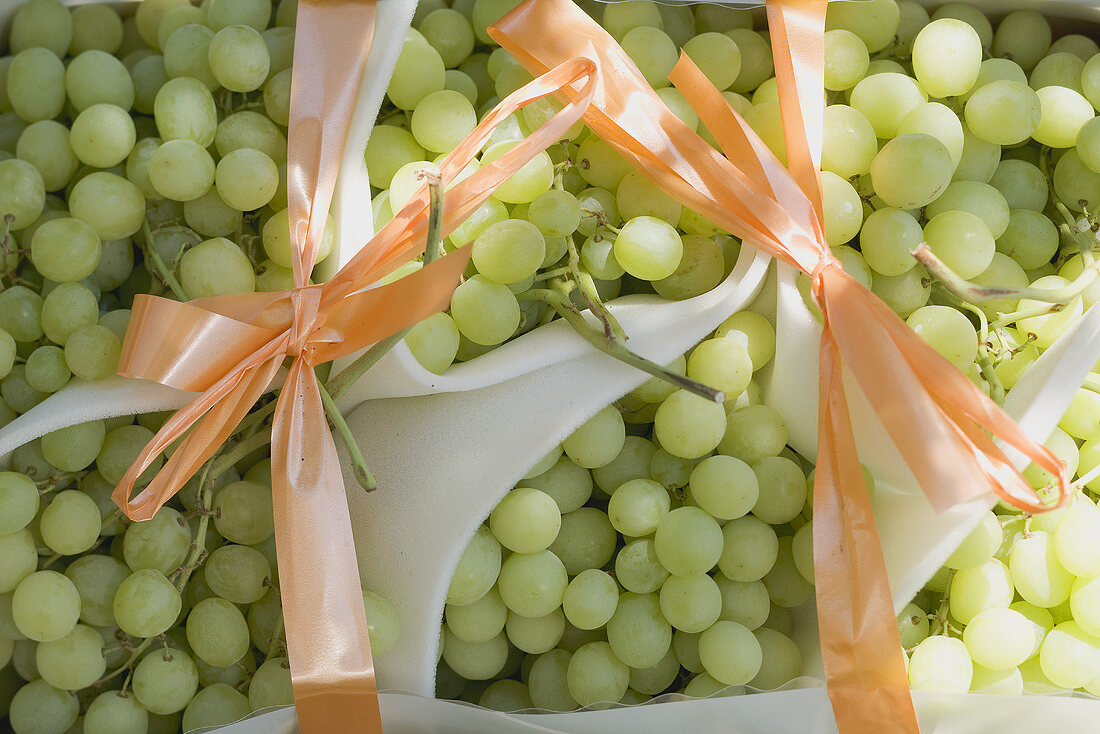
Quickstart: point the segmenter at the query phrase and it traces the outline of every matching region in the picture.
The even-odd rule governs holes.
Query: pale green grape
[[[996,242],[997,250],[1009,256],[1025,270],[1031,270],[1050,262],[1058,249],[1059,237],[1056,227],[1047,217],[1039,212],[1025,209],[1011,211],[1009,223],[1004,234]]]
[[[983,221],[994,238],[1000,238],[1008,228],[1010,220],[1010,209],[1003,195],[992,185],[974,181],[958,181],[949,185],[942,195],[925,209],[925,216],[930,219],[950,211],[963,211],[975,215]]]
[[[516,219],[509,219],[490,225],[478,235],[473,248],[473,261],[479,272],[487,278],[497,283],[508,284],[522,281],[534,275],[543,261],[546,251],[545,239],[537,227],[529,222]]]
[[[487,228],[495,223],[509,219],[507,207],[495,199],[490,198],[478,207],[467,219],[454,229],[449,238],[456,246],[461,246],[474,241]]]
[[[481,526],[474,534],[459,560],[457,567],[451,579],[446,603],[460,606],[473,603],[485,595],[495,584],[501,569],[501,546],[487,527]]]
[[[285,657],[273,657],[268,659],[258,667],[248,687],[248,696],[250,705],[253,711],[273,706],[294,704],[289,663]]]
[[[86,623],[95,626],[105,626],[114,625],[113,599],[120,585],[130,574],[129,569],[120,561],[110,556],[91,554],[80,557],[72,562],[65,571],[65,576],[71,580],[78,591],[81,601],[80,619]]]
[[[251,545],[264,541],[272,535],[274,530],[270,488],[254,482],[238,481],[221,488],[215,493],[213,508],[215,512],[214,519],[215,526],[221,535],[232,542]]]
[[[512,613],[508,614],[506,625],[506,633],[509,641],[518,649],[529,654],[541,654],[554,648],[559,642],[565,629],[565,618],[560,608],[547,615],[541,617],[531,618]]]
[[[19,137],[15,150],[17,158],[31,163],[38,171],[43,181],[44,188],[49,191],[56,191],[64,188],[78,168],[79,163],[70,144],[70,132],[65,126],[53,120],[40,120],[27,126]]]
[[[66,490],[56,495],[50,503],[43,509],[40,519],[40,531],[44,542],[51,550],[62,555],[76,555],[91,549],[98,541],[101,522],[99,510],[93,499],[78,490]]]
[[[992,608],[1007,607],[1012,602],[1014,589],[1013,582],[1017,582],[1016,590],[1020,590],[1018,578],[1000,561],[994,558],[977,567],[955,571],[950,587],[950,608],[952,616],[960,622],[967,625],[979,612]]]
[[[133,573],[120,584],[113,600],[113,610],[116,623],[128,634],[141,638],[152,637],[168,630],[179,614],[182,604],[180,594],[161,572],[153,569],[144,569]]]
[[[1039,61],[1031,73],[1030,84],[1034,89],[1039,89],[1049,86],[1059,86],[1071,89],[1079,93],[1083,92],[1081,81],[1086,60],[1068,52],[1051,52]]]
[[[162,651],[155,652],[142,659],[134,669],[132,683],[134,693],[139,703],[151,713],[164,715],[183,710],[193,697],[198,687],[198,674],[196,666],[191,657],[178,649],[167,648]]]
[[[0,535],[9,535],[26,527],[37,515],[39,507],[39,492],[33,480],[20,472],[0,472]]]
[[[720,454],[732,456],[752,465],[768,456],[777,456],[787,443],[788,429],[781,415],[772,408],[762,405],[751,405],[737,409],[729,415],[725,432],[717,448]]]
[[[555,539],[561,526],[561,515],[553,499],[537,489],[519,487],[508,493],[492,511],[489,521],[494,536],[509,550],[519,553],[534,553],[548,547]]]
[[[897,135],[926,134],[940,140],[948,150],[953,162],[957,165],[961,159],[965,139],[962,126],[957,115],[949,107],[937,102],[930,102],[918,105],[908,112],[898,125]]]
[[[639,217],[648,217],[657,219],[669,224],[676,224],[684,213],[682,205],[663,191],[647,178],[637,171],[630,171],[622,179],[616,188],[615,199],[618,211],[622,219],[629,221]],[[674,91],[670,89],[665,95]]]
[[[251,711],[248,698],[226,683],[216,683],[200,690],[186,707],[182,720],[183,731],[188,731],[202,727],[229,725],[248,715]]]
[[[56,392],[66,385],[72,374],[65,362],[63,349],[53,346],[38,347],[27,359],[26,366],[26,378],[31,387],[47,394]]]
[[[36,649],[36,666],[42,678],[51,685],[57,688],[74,691],[90,686],[98,680],[106,670],[107,662],[103,653],[104,647],[104,640],[95,629],[85,625],[77,624],[67,635],[57,640],[41,642]]]
[[[852,88],[865,76],[870,60],[866,45],[858,35],[843,29],[836,29],[825,32],[825,89],[833,91],[842,91]]]
[[[1070,149],[1061,156],[1056,164],[1053,181],[1055,194],[1066,206],[1075,211],[1081,211],[1083,205],[1091,210],[1100,200],[1100,173],[1095,172],[1086,166],[1075,149]]]
[[[496,676],[506,662],[508,651],[508,640],[504,632],[485,642],[473,643],[466,642],[455,636],[447,630],[445,634],[445,643],[443,649],[443,659],[450,668],[467,680],[487,680]]]
[[[871,177],[876,193],[890,206],[900,209],[912,209],[924,206],[935,200],[946,188],[955,169],[949,152],[942,142],[928,135],[903,135],[890,141],[877,154],[871,166]]]
[[[1091,103],[1100,102],[1100,60],[1096,59],[1094,55],[1087,60],[1081,76],[1082,91],[1084,95]]]
[[[800,513],[806,502],[807,490],[806,479],[800,467],[787,457],[766,457],[751,466],[758,481],[759,491],[758,497],[752,508],[753,514],[769,524],[781,524],[791,520]]]
[[[572,656],[568,650],[556,649],[537,657],[531,666],[528,677],[528,686],[532,701],[536,707],[556,711],[571,711],[578,707],[569,690],[567,680],[567,673]]]
[[[549,190],[553,182],[553,164],[546,152],[540,152],[509,177],[493,194],[494,198],[506,203],[515,204],[532,202],[541,194]],[[517,142],[510,141],[498,143],[489,147],[481,157],[481,164],[486,165],[502,157],[516,146]]]
[[[528,687],[521,682],[509,679],[502,679],[494,682],[488,686],[477,703],[481,707],[496,711],[507,712],[517,711],[534,707]]]
[[[965,103],[972,96],[987,85],[1000,81],[1012,81],[1027,85],[1028,79],[1026,72],[1013,60],[1005,58],[988,58],[982,62],[978,77],[970,91],[960,97]]]
[[[954,173],[952,179],[956,181],[970,181],[989,182],[996,170],[1000,162],[1001,150],[1000,146],[982,140],[976,136],[964,125],[964,142],[962,154]]]
[[[568,457],[560,457],[551,468],[537,476],[526,478],[521,485],[538,489],[550,496],[558,506],[559,511],[563,514],[575,510],[584,505],[592,494],[592,477],[587,470],[575,463]],[[630,442],[631,436],[624,439],[624,448]]]
[[[1038,126],[1031,136],[1041,144],[1056,148],[1067,148],[1073,146],[1082,127],[1096,115],[1091,104],[1079,92],[1063,87],[1052,86],[1039,89],[1036,93],[1041,104],[1041,116]]]
[[[283,268],[292,268],[289,214],[285,209],[274,214],[263,226],[262,233],[264,250],[273,262]],[[318,263],[330,255],[333,250],[335,239],[335,223],[331,215],[328,215],[318,252]]]
[[[46,48],[30,47],[16,52],[7,70],[6,91],[12,108],[26,123],[53,118],[60,114],[65,103],[64,68],[59,58]]]
[[[249,604],[261,599],[271,578],[271,568],[265,557],[258,551],[248,546],[236,545],[224,545],[213,552],[204,564],[204,576],[207,583],[216,594],[237,604]]]
[[[1089,634],[1075,621],[1066,621],[1055,626],[1045,637],[1039,655],[1039,661],[1042,671],[1051,682],[1057,686],[1065,688],[1079,688],[1100,676],[1100,639]]]
[[[134,110],[146,115],[152,115],[155,109],[155,99],[161,88],[169,80],[169,75],[165,68],[164,58],[155,54],[144,58],[134,65],[131,72],[134,89],[134,99],[133,106]]]
[[[705,458],[692,471],[689,484],[692,500],[702,509],[719,520],[728,520],[744,516],[754,508],[760,496],[760,485],[757,475],[749,465],[737,458],[721,455]]]
[[[23,635],[38,642],[46,642],[61,639],[75,627],[80,614],[80,596],[75,586],[68,578],[57,572],[45,570],[34,572],[22,579],[14,591],[11,604],[13,622]]]
[[[419,145],[428,150],[438,153],[452,150],[473,130],[477,122],[476,114],[471,103],[460,92],[441,90],[427,95],[418,102],[410,118],[410,130]]]
[[[166,82],[157,93],[154,105],[154,114],[160,137],[166,141],[177,139],[191,140],[203,147],[209,146],[214,140],[218,125],[216,112],[213,99],[209,90],[201,81],[190,77],[179,77]]]
[[[1083,498],[1066,509],[1053,535],[1055,550],[1060,565],[1070,573],[1080,577],[1092,577],[1100,573],[1100,512],[1094,504]]]
[[[93,227],[79,219],[64,217],[48,221],[37,229],[31,240],[31,258],[37,270],[46,277],[59,282],[79,281],[92,274],[99,262],[102,252],[100,239]]]
[[[983,516],[978,525],[963,540],[943,564],[949,568],[956,569],[964,569],[975,568],[987,562],[994,554],[1002,542],[1002,529],[997,516],[990,512]]]
[[[588,166],[581,168],[580,172],[585,181],[598,190],[607,190],[616,189],[622,180],[632,169],[630,165],[602,139],[596,136],[590,136],[581,142],[576,157],[578,162],[588,161]]]
[[[653,26],[638,26],[627,32],[621,39],[623,49],[639,68],[648,83],[655,89],[667,86],[669,82],[667,77],[676,63],[678,56],[677,44],[661,29]]]
[[[581,217],[581,211],[580,204],[576,196],[566,191],[551,189],[538,197],[531,203],[529,211],[530,222],[536,226],[548,237],[564,237],[572,234],[578,227]]]
[[[279,170],[274,161],[264,152],[250,148],[237,148],[225,154],[217,164],[214,179],[218,194],[228,206],[241,211],[251,211],[259,208],[270,202],[279,185]]]
[[[664,221],[650,216],[634,217],[624,225],[615,240],[614,247],[615,258],[627,273],[639,278],[652,281],[668,277],[674,273],[683,254],[683,243],[679,235],[671,225]]]
[[[992,49],[993,55],[1011,58],[1026,70],[1032,69],[1047,52],[1051,43],[1052,33],[1049,25],[1045,18],[1034,10],[1019,10],[1010,13],[1000,22],[994,36]]]
[[[596,278],[607,280],[618,279],[625,272],[613,254],[614,237],[601,237],[600,239],[588,238],[580,248],[580,261],[584,270]]]
[[[231,25],[220,28],[209,43],[208,58],[210,69],[214,77],[221,86],[236,92],[250,92],[259,88],[268,77],[271,61],[267,45],[258,30],[244,25]]]
[[[795,566],[801,576],[811,584],[815,584],[815,569],[813,553],[813,523],[811,519],[797,530],[792,538],[792,554]],[[868,483],[869,489],[873,489],[873,483]]]
[[[1047,348],[1063,334],[1076,322],[1083,310],[1082,299],[1078,296],[1071,300],[1062,311],[1017,320],[1017,328],[1023,333],[1035,334],[1037,346]],[[1058,276],[1046,276],[1032,282],[1031,287],[1052,289],[1065,287],[1069,282]],[[1021,299],[1019,306],[1021,310],[1033,308],[1039,303],[1030,299]]]
[[[718,620],[723,608],[723,595],[715,581],[708,575],[701,573],[692,575],[670,576],[661,587],[659,598],[661,612],[671,625],[676,629],[691,633],[701,632],[708,628]]]
[[[961,277],[969,279],[982,273],[989,265],[996,248],[994,239],[989,229],[981,218],[967,211],[953,210],[934,215],[924,227],[924,237],[925,241],[934,254]]]
[[[913,44],[912,59],[916,77],[931,96],[943,98],[963,94],[971,89],[978,76],[982,59],[982,43],[977,33],[968,23],[952,18],[941,18],[931,22],[919,32]]]
[[[1048,51],[1049,54],[1066,52],[1075,54],[1085,61],[1087,61],[1100,52],[1100,48],[1091,38],[1078,34],[1069,34],[1059,38],[1053,42]]]
[[[185,252],[180,265],[180,281],[185,291],[193,297],[207,297],[255,291],[255,275],[251,263],[240,247],[228,239],[219,237],[206,240]]]
[[[76,696],[69,692],[55,688],[41,678],[22,686],[11,698],[8,719],[13,731],[19,734],[65,734],[77,720],[80,709],[80,704]]]
[[[672,628],[662,613],[659,598],[654,594],[640,594],[629,592],[620,596],[617,610],[607,625],[607,637],[611,650],[624,663],[634,668],[649,668],[659,663],[669,650],[672,638]]]
[[[846,105],[830,105],[825,108],[821,166],[823,170],[832,172],[844,178],[867,174],[870,170],[871,163],[878,151],[878,143],[875,129],[862,111]]]
[[[977,355],[977,336],[972,324],[961,312],[946,306],[931,305],[919,308],[907,318],[906,323],[935,350],[961,369],[972,363]]]
[[[520,323],[520,308],[515,296],[505,285],[494,282],[482,275],[477,275],[461,283],[452,296],[450,313],[462,335],[474,343],[489,346],[501,343],[513,335]]]
[[[907,650],[916,646],[928,636],[930,623],[927,613],[915,604],[909,602],[896,619],[902,648]]]
[[[710,237],[689,234],[681,237],[683,248],[681,259],[676,269],[670,276],[653,282],[653,288],[661,296],[674,300],[682,300],[694,297],[710,291],[721,282],[725,274],[725,263],[721,247]]]
[[[610,561],[615,549],[617,536],[613,527],[606,514],[598,508],[583,507],[561,516],[561,528],[557,537],[548,549],[561,560],[569,575],[574,575],[586,569],[603,567]]]
[[[419,23],[417,28],[426,40],[439,54],[448,70],[456,67],[469,57],[474,47],[475,41],[474,32],[468,17],[457,11],[449,8],[439,8],[428,13]]]
[[[656,482],[642,477],[622,483],[612,494],[608,506],[608,516],[615,529],[626,536],[642,537],[655,532],[661,519],[670,509],[670,498],[665,488]]]
[[[485,642],[497,636],[504,628],[508,615],[508,610],[496,589],[492,589],[480,599],[470,604],[461,606],[447,604],[445,610],[445,622],[447,630],[463,641],[471,643]]]
[[[363,591],[363,602],[368,625],[369,638],[373,654],[383,655],[391,649],[396,643],[400,633],[400,617],[395,607],[389,600],[374,592],[368,591]]]
[[[723,553],[723,532],[716,520],[698,508],[692,507],[682,507],[665,514],[660,520],[654,538],[654,550],[662,566],[672,573],[678,575],[689,575],[708,572],[718,562]]]
[[[1010,668],[1006,670],[992,671],[974,663],[970,691],[996,695],[1019,695],[1023,693],[1023,677],[1018,667]]]
[[[84,734],[141,734],[148,731],[150,720],[149,713],[132,694],[123,694],[118,691],[108,691],[98,695],[88,706],[83,722]],[[83,7],[101,7],[92,5]]]
[[[851,106],[864,115],[871,124],[878,138],[889,139],[896,136],[900,123],[910,111],[927,101],[926,95],[916,81],[906,75],[894,72],[888,72],[866,77],[851,90],[850,101]]]
[[[133,122],[126,110],[116,105],[100,103],[92,105],[81,111],[72,123],[69,140],[73,151],[79,160],[88,165],[100,168],[108,168],[124,161],[131,151],[136,140],[136,130]]]
[[[37,554],[34,539],[30,530],[23,528],[0,536],[0,551],[4,551],[0,558],[0,593],[6,593],[14,591],[21,582],[35,571],[37,564]]]
[[[619,588],[614,579],[604,571],[593,569],[586,569],[572,579],[566,589],[563,600],[563,611],[569,622],[578,628],[586,630],[600,628],[610,620],[617,608],[619,597]]]
[[[6,330],[0,329],[0,379],[11,373],[17,354],[17,348],[14,338]],[[4,527],[1,522],[0,527]]]
[[[827,29],[842,28],[855,32],[865,43],[872,54],[885,48],[893,39],[899,25],[900,13],[897,3],[892,0],[871,0],[859,6],[852,6],[845,3],[839,3],[828,8],[826,23]]]
[[[761,669],[762,659],[762,647],[755,635],[746,627],[736,622],[722,620],[716,623],[699,636],[699,654],[701,662],[708,675],[726,685],[744,685],[755,677]]]
[[[186,139],[178,139],[165,141],[149,158],[147,172],[149,183],[159,195],[176,201],[191,201],[203,196],[209,191],[215,180],[215,163],[207,150],[194,141]]]
[[[602,702],[616,702],[627,692],[630,676],[630,669],[616,654],[613,647],[608,642],[592,642],[584,645],[573,654],[568,665],[566,677],[570,695],[582,706],[587,706]]]
[[[76,376],[83,380],[101,380],[114,374],[118,367],[118,361],[122,346],[117,335],[106,327],[97,325],[83,326],[75,331],[65,343],[65,362]]]
[[[753,371],[758,370],[771,360],[774,355],[776,342],[775,329],[767,319],[751,311],[742,311],[732,315],[720,324],[715,333],[715,337],[735,340],[745,348],[749,354]]]
[[[1018,666],[1030,657],[1034,646],[1034,636],[1031,629],[1031,623],[1019,612],[1005,608],[991,608],[983,611],[974,616],[967,625],[963,634],[963,640],[974,662],[986,668],[994,670],[1004,670]]]
[[[621,415],[614,406],[608,406],[601,410],[574,431],[563,443],[564,452],[572,461],[580,466],[591,469],[606,465],[615,459],[621,451],[625,441],[625,425]]]
[[[678,390],[662,402],[654,417],[654,433],[661,446],[674,455],[689,459],[699,458],[707,454],[719,445],[727,429],[726,415],[722,406],[685,390]]]
[[[271,13],[271,0],[212,0],[206,7],[208,20],[211,27],[217,30],[236,24],[246,25],[260,31],[268,26]]]
[[[860,235],[860,249],[868,264],[877,275],[900,276],[912,269],[916,262],[910,252],[924,240],[923,231],[918,221],[905,211],[891,208],[882,208],[871,213],[864,222]]]
[[[746,112],[746,120],[755,132],[768,147],[781,163],[786,164],[786,142],[782,132],[782,115],[779,103],[771,101],[757,102],[754,95],[754,106]],[[861,110],[870,118],[873,113],[868,110]]]
[[[73,21],[66,7],[59,2],[51,0],[33,0],[18,7],[11,17],[10,42],[13,53],[31,47],[43,47],[59,57],[64,56],[73,36]]]
[[[724,392],[729,396],[742,394],[751,379],[754,366],[747,349],[743,345],[732,339],[722,338],[704,340],[692,350],[687,362],[687,376]]]
[[[963,693],[970,690],[973,673],[973,663],[963,640],[938,635],[927,638],[918,644],[910,657],[908,667],[909,686],[915,690],[951,693]]]
[[[849,241],[858,233],[863,222],[863,205],[858,193],[850,182],[829,171],[823,171],[822,176],[822,192],[825,215],[824,220],[827,241],[832,246],[841,245]]]
[[[226,116],[217,126],[214,142],[218,155],[223,157],[235,150],[245,148],[257,149],[278,164],[286,163],[287,145],[286,138],[277,126],[262,114],[249,110],[243,110]]]
[[[153,565],[142,565],[138,556],[126,558],[127,564],[134,569],[150,567],[160,568],[160,564],[179,555],[173,564],[162,569],[166,574],[174,570],[183,559],[185,551],[180,550],[181,546],[190,544],[190,534],[177,511],[171,508],[163,508],[150,520],[138,525],[127,534],[135,535],[139,555],[150,554],[167,560],[156,561]],[[153,438],[153,432],[143,426],[123,425],[108,431],[104,440],[104,444],[97,458],[97,470],[108,483],[117,485],[145,445]],[[181,533],[186,537],[163,547],[163,555],[156,551],[167,542],[161,534]],[[137,537],[144,535],[143,531],[135,532],[136,528],[148,529],[148,540],[138,541]],[[159,468],[159,462],[155,462],[152,467]]]
[[[993,29],[989,19],[979,9],[961,2],[952,2],[941,6],[931,15],[932,19],[937,20],[944,17],[957,19],[968,24],[977,32],[981,42],[982,48],[988,50],[991,45],[993,37]]]
[[[628,591],[639,594],[649,594],[658,590],[669,576],[669,572],[663,566],[656,555],[654,539],[644,538],[628,542],[617,554],[615,560],[615,575],[618,582]]]
[[[145,201],[140,189],[127,179],[109,172],[98,171],[85,176],[72,187],[68,199],[69,209],[73,217],[90,225],[102,241],[118,240],[130,236],[140,229],[145,217]]]
[[[802,668],[802,655],[797,645],[785,634],[769,628],[760,628],[753,632],[761,648],[761,666],[755,677],[748,683],[751,687],[762,690],[773,690],[787,683],[800,675]]]
[[[813,592],[813,586],[800,572],[794,560],[792,538],[788,537],[778,538],[778,549],[775,563],[762,580],[774,604],[780,607],[789,608],[800,606],[809,600]]]
[[[564,565],[551,551],[544,550],[533,554],[513,554],[502,564],[498,584],[501,597],[510,610],[527,617],[540,617],[550,613],[561,605],[568,579]]]
[[[210,665],[217,667],[226,667],[234,664],[247,653],[250,642],[249,629],[244,617],[236,606],[226,600],[215,597],[200,601],[189,613],[186,626],[188,643],[196,655]]]

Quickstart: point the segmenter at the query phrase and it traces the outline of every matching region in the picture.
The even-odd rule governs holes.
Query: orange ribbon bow
[[[306,285],[316,258],[374,27],[375,3],[350,0],[299,0],[288,138],[288,196],[294,260],[295,289],[199,299],[186,303],[148,296],[136,297],[118,373],[202,393],[168,420],[135,461],[112,496],[131,520],[149,520],[223,444],[277,375],[287,356],[293,360],[278,400],[272,426],[272,486],[278,561],[288,651],[301,730],[315,734],[382,729],[353,537],[338,456],[326,419],[313,366],[348,355],[448,307],[451,295],[470,258],[468,245],[389,285],[367,288],[424,250],[429,196],[425,185],[366,246],[326,284]],[[438,166],[444,187],[442,233],[446,236],[534,155],[559,139],[581,118],[595,89],[595,65],[585,58],[564,62],[508,97]],[[519,108],[568,86],[579,90],[572,102],[510,151],[462,180],[457,179],[502,122]],[[139,477],[175,442],[179,444],[151,482],[130,498]],[[364,203],[362,216],[370,216],[369,203]]]
[[[668,76],[719,143],[725,158],[682,122],[660,100],[622,48],[570,0],[529,0],[493,25],[489,33],[534,74],[565,58],[588,57],[600,67],[598,90],[584,121],[619,153],[671,195],[715,223],[812,277],[812,294],[823,315],[820,363],[819,447],[814,499],[814,560],[821,643],[831,701],[841,732],[877,734],[887,721],[896,732],[918,732],[872,506],[862,478],[841,377],[841,363],[849,368],[937,512],[993,491],[1013,505],[1029,511],[1049,510],[991,437],[995,436],[1059,478],[1060,506],[1066,498],[1066,471],[1052,452],[1028,439],[1017,424],[960,372],[925,343],[880,300],[843,270],[825,240],[818,168],[822,145],[825,0],[769,0],[767,8],[774,51],[789,171],[685,55]]]

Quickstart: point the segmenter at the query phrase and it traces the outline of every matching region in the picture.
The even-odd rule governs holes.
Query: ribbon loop
[[[291,292],[291,300],[293,308],[293,319],[289,332],[289,339],[287,347],[289,355],[306,359],[307,363],[313,364],[310,359],[312,350],[310,346],[310,340],[319,319],[321,299],[323,294],[321,286],[314,285],[296,288]]]

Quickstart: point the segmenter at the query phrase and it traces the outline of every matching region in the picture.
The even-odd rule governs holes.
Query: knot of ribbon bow
[[[379,280],[424,252],[428,227],[429,192],[426,184],[329,282],[309,285],[374,28],[375,3],[346,0],[299,0],[288,135],[288,197],[295,289],[197,299],[186,303],[150,296],[136,297],[118,371],[123,376],[146,379],[200,394],[166,422],[137,458],[114,491],[113,498],[131,520],[149,520],[226,441],[259,398],[276,383],[286,357],[292,358],[272,419],[272,494],[282,607],[299,723],[306,734],[382,730],[354,541],[339,462],[312,367],[356,352],[446,308],[471,255],[467,245],[392,283],[377,286]],[[532,157],[564,136],[586,111],[596,87],[596,64],[579,57],[560,64],[503,100],[439,166],[445,237]],[[569,86],[574,96],[556,115],[501,157],[458,180],[500,124],[521,107]],[[174,450],[151,481],[131,497],[140,477],[174,444]]]
[[[847,274],[828,246],[824,232],[819,174],[824,108],[824,41],[826,0],[767,0],[788,165],[784,166],[691,61],[684,55],[668,77],[696,112],[725,155],[719,153],[666,107],[622,48],[570,0],[529,0],[493,25],[489,33],[534,74],[566,58],[586,56],[600,65],[599,93],[584,118],[589,127],[666,192],[720,227],[812,277],[812,294],[824,318],[820,357],[819,442],[814,498],[814,559],[820,636],[829,694],[842,733],[875,734],[889,721],[893,731],[916,734],[917,730],[875,518],[863,481],[842,379],[842,364],[850,370],[936,511],[994,492],[1020,509],[1042,512],[1065,503],[1067,488],[1065,468],[1052,452],[1030,440],[999,406],[905,325],[881,300]],[[1016,470],[995,437],[1058,478],[1059,501],[1046,504]]]

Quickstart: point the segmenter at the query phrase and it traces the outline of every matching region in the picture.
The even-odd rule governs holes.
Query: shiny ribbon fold
[[[675,116],[650,87],[632,61],[607,32],[569,0],[529,0],[497,22],[488,32],[532,73],[539,73],[565,58],[588,57],[600,67],[598,87],[584,122],[626,159],[670,195],[723,228],[811,277],[813,297],[823,315],[820,361],[819,442],[814,499],[814,556],[817,604],[826,677],[839,729],[847,734],[876,734],[888,723],[892,732],[918,732],[874,514],[862,477],[842,379],[842,364],[850,370],[936,511],[994,492],[1021,510],[1042,511],[1064,504],[1067,488],[1065,469],[1052,452],[1030,440],[1014,421],[865,287],[846,274],[825,241],[818,170],[822,146],[825,0],[768,0],[767,9],[773,46],[788,164],[786,168],[686,55],[668,76],[718,143],[725,157]],[[995,438],[1058,478],[1059,501],[1045,504],[1015,468]]]
[[[201,394],[169,419],[139,455],[113,493],[114,500],[132,520],[149,520],[229,438],[260,396],[270,388],[288,356],[292,360],[276,406],[272,426],[272,489],[281,595],[296,706],[303,733],[326,734],[382,729],[353,535],[338,457],[313,367],[364,348],[446,308],[471,255],[467,245],[390,284],[370,287],[425,250],[429,195],[426,184],[328,283],[307,285],[316,258],[373,33],[376,10],[374,0],[299,0],[288,135],[288,197],[295,289],[197,299],[186,303],[150,296],[136,297],[119,367],[120,375],[151,380]],[[539,152],[560,139],[582,117],[595,90],[596,66],[586,58],[564,61],[502,101],[439,166],[443,188],[443,237],[466,219],[505,180]],[[497,160],[458,180],[497,128],[511,113],[568,85],[576,94],[556,115]],[[139,478],[172,445],[174,450],[152,480],[131,497]],[[363,202],[360,216],[371,216],[369,202]]]

